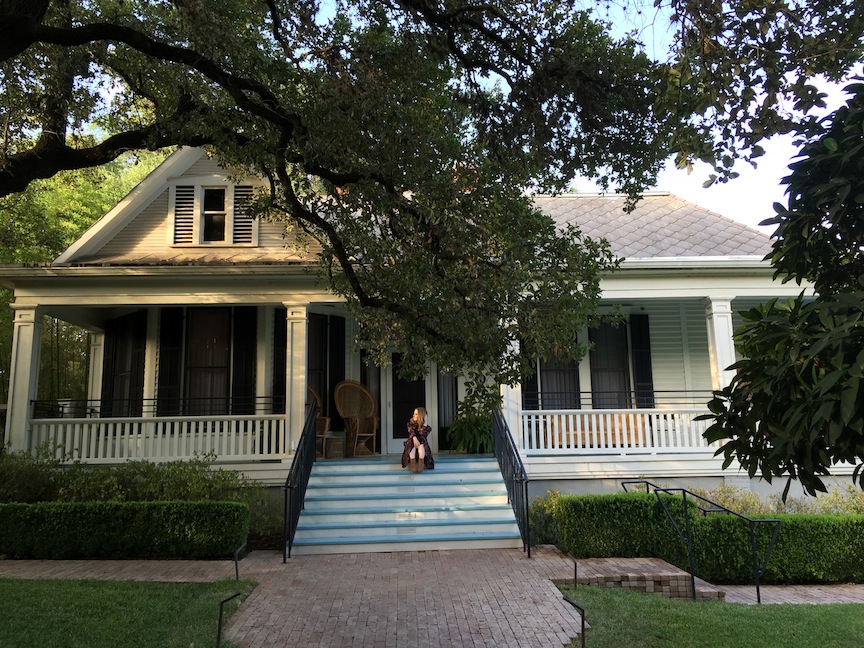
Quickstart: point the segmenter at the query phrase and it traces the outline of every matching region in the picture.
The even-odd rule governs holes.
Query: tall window
[[[578,363],[558,359],[553,357],[548,360],[538,360],[538,368],[536,374],[523,381],[523,408],[552,410],[559,409],[580,409],[581,402]]]
[[[630,314],[628,323],[616,327],[606,323],[589,331],[592,348],[589,355],[590,369],[591,407],[595,409],[624,409],[633,407],[650,408],[655,406],[648,314]],[[547,410],[564,409],[577,409],[582,407],[578,364],[554,358],[544,361],[540,360],[535,374],[522,380],[522,408]]]
[[[221,414],[228,412],[228,401],[230,392],[231,338],[231,310],[224,308],[190,308],[187,314],[187,326],[184,383],[188,414],[193,415]]]
[[[650,408],[655,405],[648,314],[630,314],[626,327],[623,323],[616,328],[608,323],[590,331],[591,340],[594,345],[590,354],[592,395],[592,404],[595,409],[606,408],[612,409],[637,407]]]
[[[595,409],[622,409],[631,407],[629,357],[627,338],[627,327],[622,325],[616,327],[604,322],[598,327],[590,330],[589,334],[593,347],[590,353],[592,404]]]
[[[202,226],[203,230],[203,242],[225,242],[226,228],[225,188],[204,188],[203,193]]]
[[[106,322],[103,367],[102,402],[102,416],[142,416],[144,377],[144,363],[147,319],[146,310],[131,314],[110,320]]]
[[[159,350],[157,414],[164,416],[190,415],[194,416],[253,413],[255,389],[256,307],[179,307],[163,309],[161,315]]]

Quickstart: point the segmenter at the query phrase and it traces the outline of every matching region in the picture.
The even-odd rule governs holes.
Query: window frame
[[[243,187],[251,187],[252,196],[261,185],[260,180],[249,178],[234,183],[225,176],[209,175],[207,176],[182,176],[172,179],[169,185],[169,212],[167,237],[169,246],[174,248],[215,247],[259,247],[259,219],[251,219],[251,241],[236,242],[237,228],[236,208],[237,189]],[[205,240],[205,214],[218,212],[204,212],[204,202],[205,190],[224,189],[224,240]],[[187,237],[190,226],[189,222],[180,223],[181,218],[188,219],[188,215],[178,216],[177,187],[193,187],[191,214],[191,240],[178,240],[178,224],[187,230]]]

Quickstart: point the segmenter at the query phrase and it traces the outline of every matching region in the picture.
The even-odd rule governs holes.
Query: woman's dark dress
[[[408,422],[408,432],[409,436],[405,443],[402,455],[401,464],[403,468],[407,467],[410,460],[410,453],[414,447],[413,440],[415,436],[421,441],[424,449],[424,469],[429,470],[434,469],[434,461],[427,437],[431,432],[431,426],[425,425],[419,429],[417,424],[412,420]]]

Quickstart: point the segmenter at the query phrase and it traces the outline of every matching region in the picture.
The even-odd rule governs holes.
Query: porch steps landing
[[[445,456],[436,457],[436,470],[414,473],[401,468],[399,456],[317,461],[313,467],[292,550],[296,555],[485,548],[520,548],[522,542],[496,459],[492,457]]]

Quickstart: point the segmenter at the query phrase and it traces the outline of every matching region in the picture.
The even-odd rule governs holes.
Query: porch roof
[[[625,197],[618,195],[574,194],[559,196],[536,196],[534,202],[560,226],[570,223],[576,225],[587,237],[608,239],[614,253],[618,256],[634,259],[689,257],[739,257],[754,256],[763,257],[771,251],[771,237],[671,194],[646,195],[631,213],[624,212]]]

